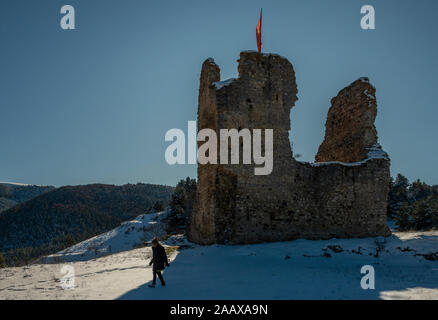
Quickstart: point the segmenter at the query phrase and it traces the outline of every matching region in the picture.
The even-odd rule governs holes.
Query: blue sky
[[[279,1],[244,0],[236,1],[186,0],[143,1],[139,0],[45,1],[3,0],[0,4],[0,180],[35,184],[68,185],[95,183],[117,184],[143,182],[175,185],[178,180],[187,176],[196,177],[196,165],[169,166],[164,159],[166,131],[172,128],[187,129],[187,121],[196,119],[198,89],[201,63],[212,56],[221,67],[223,79],[236,76],[239,51],[256,49],[255,32],[259,11],[263,6],[263,51],[277,53],[289,59],[295,67],[299,100],[291,113],[292,126],[291,133],[295,154],[302,154],[301,160],[312,161],[324,136],[324,125],[331,98],[341,89],[362,76],[368,76],[377,89],[378,113],[376,121],[380,142],[391,158],[392,174],[403,173],[411,180],[419,178],[431,184],[438,184],[437,76],[438,68],[437,19],[438,1],[313,0]],[[376,11],[376,30],[363,31],[360,27],[360,7],[366,4],[372,4]],[[76,30],[62,30],[59,25],[61,17],[60,8],[65,4],[73,5],[76,12]]]

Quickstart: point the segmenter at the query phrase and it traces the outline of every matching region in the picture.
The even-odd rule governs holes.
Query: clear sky
[[[201,63],[212,56],[221,67],[223,79],[236,76],[239,51],[256,49],[255,29],[261,7],[263,7],[263,51],[277,53],[289,59],[295,68],[300,98],[291,113],[292,124],[291,135],[295,154],[302,154],[301,160],[312,161],[324,136],[324,125],[331,98],[341,89],[362,76],[368,76],[377,89],[378,113],[376,123],[380,142],[391,158],[392,174],[403,173],[411,180],[418,178],[432,184],[438,184],[437,110],[438,66],[438,1],[388,0],[310,0],[263,1],[259,0],[171,0],[156,1],[134,0],[73,0],[65,1],[1,0],[0,9],[0,180],[35,184],[56,185],[99,183],[117,184],[142,182],[174,185],[178,180],[187,176],[196,177],[196,165],[169,166],[163,157],[168,144],[164,140],[165,132],[172,128],[186,129],[188,120],[196,120],[197,100]],[[76,30],[60,29],[60,8],[65,4],[73,5],[76,12]],[[360,28],[361,5],[372,4],[376,12],[376,29],[365,31]]]

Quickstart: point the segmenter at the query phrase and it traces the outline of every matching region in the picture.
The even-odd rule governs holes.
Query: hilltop
[[[56,188],[53,186],[42,186],[22,184],[18,183],[6,182],[0,182],[0,213],[18,204],[29,200],[33,198],[53,190]]]

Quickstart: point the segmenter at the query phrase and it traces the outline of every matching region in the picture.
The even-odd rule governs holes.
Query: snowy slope
[[[139,215],[136,219],[122,223],[119,227],[79,243],[73,246],[51,255],[42,259],[43,263],[71,262],[74,261],[84,261],[107,255],[130,250],[142,244],[142,242],[151,240],[155,237],[160,237],[166,234],[166,230],[167,224],[164,222],[169,212],[167,211],[156,213],[151,213]]]
[[[152,279],[151,269],[148,265],[151,255],[151,247],[129,249],[143,237],[142,232],[124,233],[133,227],[165,224],[166,212],[150,215],[142,216],[114,230],[81,243],[64,251],[62,256],[74,262],[67,263],[75,269],[75,288],[65,290],[61,288],[62,268],[66,263],[37,264],[21,268],[0,269],[0,299],[438,299],[438,231],[422,232],[396,232],[388,238],[336,239],[315,241],[304,240],[246,245],[219,245],[201,246],[190,243],[181,235],[169,237],[163,244],[167,248],[182,245],[181,249],[170,254],[171,266],[163,272],[168,286],[151,289],[147,285]],[[363,265],[372,265],[375,270],[375,290],[363,290],[359,284],[363,275],[360,271]],[[109,247],[122,252],[96,258],[91,249],[96,247],[106,253]],[[146,238],[152,238],[152,234],[147,234]]]
[[[438,232],[428,232],[396,233],[389,238],[339,239],[319,241],[301,240],[285,242],[230,246],[223,245],[195,246],[191,249],[182,250],[175,258],[170,268],[164,272],[169,286],[165,288],[158,287],[153,291],[144,284],[120,296],[121,299],[438,299],[438,261],[427,261],[423,255],[438,252]],[[363,290],[359,284],[363,275],[360,272],[363,265],[372,265],[375,270],[375,290]]]

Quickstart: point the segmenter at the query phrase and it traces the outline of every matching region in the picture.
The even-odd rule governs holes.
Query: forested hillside
[[[121,222],[132,219],[148,210],[157,202],[163,202],[167,205],[174,188],[167,186],[144,184],[131,184],[120,186],[97,184],[80,186],[68,186],[59,188],[16,206],[0,214],[0,251],[4,255],[7,266],[26,264],[41,256],[61,250],[76,243],[117,227]]]

